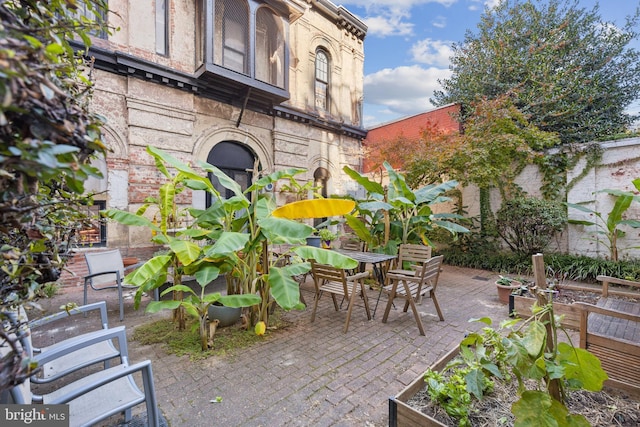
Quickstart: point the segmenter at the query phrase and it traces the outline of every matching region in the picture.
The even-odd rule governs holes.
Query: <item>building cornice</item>
[[[99,70],[140,79],[191,93],[195,95],[238,107],[243,108],[243,100],[236,97],[230,97],[228,91],[217,90],[217,86],[205,80],[198,79],[195,75],[183,72],[119,51],[112,51],[94,46],[90,48],[87,56],[93,59],[94,68]],[[340,122],[319,117],[283,104],[270,104],[263,99],[245,101],[246,109],[260,113],[306,124],[357,139],[364,139],[367,133],[365,129]],[[83,50],[85,46],[76,42],[72,42],[76,49]]]
[[[361,40],[364,40],[368,27],[359,19],[345,8],[342,6],[337,6],[329,0],[306,0],[325,15],[330,18],[339,26],[343,28]]]

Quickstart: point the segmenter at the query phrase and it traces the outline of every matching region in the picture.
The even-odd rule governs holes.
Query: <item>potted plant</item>
[[[522,281],[515,280],[515,279],[504,276],[499,276],[499,279],[495,282],[497,289],[499,301],[504,304],[508,304],[510,295],[515,291],[521,289],[523,285]]]
[[[318,234],[321,240],[322,246],[322,247],[326,249],[330,249],[331,247],[332,242],[336,239],[337,239],[338,235],[327,228],[323,228],[318,231]]]

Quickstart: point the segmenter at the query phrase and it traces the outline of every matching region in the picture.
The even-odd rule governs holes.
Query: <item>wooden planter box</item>
[[[554,302],[553,305],[555,315],[565,315],[561,323],[566,328],[578,330],[580,326],[580,310],[576,305]],[[512,295],[513,301],[513,305],[510,304],[520,317],[528,317],[532,315],[531,308],[535,301],[535,298],[524,296]]]
[[[417,426],[432,427],[448,427],[428,415],[423,413],[407,404],[408,400],[420,391],[425,386],[424,373],[419,376],[398,394],[389,398],[389,427],[413,427]],[[430,367],[431,370],[442,370],[447,364],[451,360],[457,355],[460,347],[456,346]]]

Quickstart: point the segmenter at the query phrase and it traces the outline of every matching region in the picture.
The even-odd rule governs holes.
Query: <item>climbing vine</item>
[[[536,157],[534,162],[539,168],[542,174],[542,182],[541,191],[544,198],[548,200],[559,200],[564,199],[567,193],[591,171],[601,161],[603,149],[598,143],[576,145],[574,144],[567,145],[559,152],[547,153]],[[586,164],[580,173],[568,183],[566,177],[568,171],[576,167],[579,161],[586,157]]]

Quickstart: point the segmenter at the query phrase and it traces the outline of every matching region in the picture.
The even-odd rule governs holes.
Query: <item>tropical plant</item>
[[[621,132],[631,124],[634,118],[624,111],[637,98],[640,91],[640,53],[630,45],[638,36],[637,26],[640,10],[619,25],[601,20],[598,3],[590,10],[585,9],[578,0],[527,0],[523,1],[502,1],[494,8],[486,8],[477,27],[477,32],[467,31],[463,43],[453,45],[451,77],[442,81],[443,90],[434,92],[434,102],[439,106],[461,102],[463,111],[473,112],[469,107],[481,97],[492,99],[508,93],[514,93],[516,107],[529,116],[533,124],[547,132],[557,133],[560,137],[558,143],[576,142],[583,143]]]
[[[544,252],[554,236],[563,230],[567,222],[567,214],[563,205],[557,202],[531,197],[521,196],[504,202],[496,214],[496,230],[498,234],[514,252],[525,255],[531,255]]]
[[[81,5],[97,13],[106,9],[106,2],[83,0],[72,2],[55,0],[49,2],[27,1],[0,1],[0,123],[0,254],[2,258],[0,273],[0,312],[13,309],[22,304],[29,304],[41,292],[51,288],[49,284],[56,281],[67,260],[78,230],[83,229],[87,219],[82,205],[91,202],[90,197],[84,196],[84,183],[88,176],[100,176],[98,170],[90,165],[91,157],[106,152],[101,133],[102,118],[91,113],[88,106],[92,93],[92,83],[86,78],[87,63],[74,50],[69,40],[79,38],[89,46],[88,32],[101,27],[99,23],[79,19],[74,12]],[[12,351],[0,362],[0,392],[24,381],[33,366],[24,359],[24,354],[16,345],[14,328],[0,328],[0,345],[9,347]]]
[[[596,221],[569,219],[570,224],[590,226],[596,227],[595,236],[586,238],[600,244],[601,240],[596,236],[604,236],[606,240],[605,244],[609,250],[611,260],[618,261],[619,252],[618,247],[619,239],[623,238],[626,234],[621,227],[626,226],[634,228],[640,228],[640,220],[636,219],[625,219],[624,215],[633,201],[640,201],[640,197],[631,192],[611,189],[606,189],[595,192],[609,194],[615,198],[615,203],[605,219],[602,213],[578,204],[566,203],[568,207],[596,216]],[[640,178],[636,178],[632,182],[636,189],[640,191]]]
[[[154,157],[157,167],[168,180],[159,188],[159,197],[152,197],[135,213],[114,209],[102,212],[105,216],[126,225],[147,227],[151,232],[151,241],[166,246],[166,250],[156,255],[126,277],[127,282],[139,287],[135,297],[135,307],[139,307],[142,294],[157,288],[169,280],[173,285],[163,293],[173,292],[173,300],[150,302],[146,310],[173,309],[179,324],[184,325],[184,311],[198,317],[205,344],[205,318],[208,306],[215,302],[234,307],[248,306],[250,327],[260,322],[267,324],[270,308],[274,303],[286,310],[302,308],[299,297],[299,285],[292,277],[309,272],[310,264],[303,262],[277,267],[277,260],[267,255],[268,243],[292,245],[290,250],[304,260],[312,258],[325,263],[352,269],[357,265],[356,261],[332,251],[302,246],[314,229],[298,221],[272,215],[276,209],[275,202],[270,193],[260,191],[282,178],[289,179],[305,170],[292,169],[275,172],[259,179],[243,192],[241,186],[213,165],[202,162],[198,166],[216,177],[220,185],[232,191],[233,196],[226,200],[215,188],[210,179],[162,150],[149,146],[146,151]],[[211,193],[212,205],[205,210],[179,207],[175,197],[185,190],[203,190]],[[204,289],[212,281],[218,278],[223,273],[234,283],[227,295],[205,294]],[[201,293],[194,292],[182,282],[183,275],[193,276],[201,288]],[[332,199],[320,199],[313,201],[302,201],[316,203],[316,212],[327,213],[319,204],[331,207]],[[188,213],[194,219],[175,232],[175,222]],[[152,206],[155,211],[153,219],[148,211]]]
[[[403,175],[394,170],[389,163],[385,162],[384,166],[389,177],[389,184],[386,190],[378,183],[372,181],[347,166],[343,167],[346,173],[364,187],[367,192],[367,199],[358,202],[357,209],[360,217],[353,215],[346,215],[346,222],[354,231],[361,240],[367,243],[370,248],[382,246],[382,250],[392,250],[400,243],[408,243],[412,241],[418,241],[429,244],[426,233],[436,227],[440,227],[454,233],[465,232],[469,231],[464,227],[449,220],[462,218],[458,214],[444,213],[434,214],[431,209],[432,205],[451,200],[443,194],[456,187],[457,181],[449,181],[439,184],[433,184],[414,190],[407,186]],[[382,218],[384,239],[380,238],[380,227],[373,226],[372,222],[367,223],[366,218],[378,220]]]

